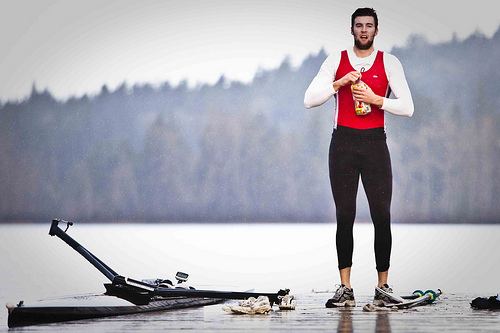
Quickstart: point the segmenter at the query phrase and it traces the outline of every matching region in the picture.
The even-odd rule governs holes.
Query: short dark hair
[[[359,8],[352,14],[351,19],[351,28],[354,27],[354,22],[356,17],[363,16],[371,16],[374,18],[375,28],[378,28],[378,19],[376,11],[372,8],[368,8],[366,7],[364,8]]]

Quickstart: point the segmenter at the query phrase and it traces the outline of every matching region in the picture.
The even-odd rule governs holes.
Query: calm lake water
[[[297,311],[285,313],[277,311],[267,316],[233,316],[225,314],[218,305],[197,309],[180,310],[167,313],[124,317],[81,322],[30,327],[28,331],[162,331],[167,330],[242,331],[339,330],[372,331],[386,327],[385,331],[430,331],[447,329],[455,331],[485,330],[500,331],[500,312],[478,312],[470,309],[469,302],[474,297],[500,293],[500,225],[393,225],[393,246],[390,281],[397,293],[406,294],[416,289],[442,289],[445,293],[438,304],[404,312],[380,314],[362,313],[361,306],[372,299],[376,276],[373,249],[373,228],[371,224],[356,223],[355,228],[355,244],[352,274],[352,281],[359,307],[349,311],[325,309],[323,304],[330,295],[310,292],[333,290],[338,278],[334,240],[335,224],[137,224],[74,225],[69,231],[70,235],[122,275],[137,278],[172,278],[178,270],[190,273],[189,284],[199,288],[242,290],[253,288],[259,291],[274,292],[281,288],[290,288],[299,298]],[[61,240],[48,235],[48,224],[0,225],[0,303],[25,301],[50,297],[103,291],[104,276]],[[7,312],[5,308],[0,313],[0,332],[7,330]]]

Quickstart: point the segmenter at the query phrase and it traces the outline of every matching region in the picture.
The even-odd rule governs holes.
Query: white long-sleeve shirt
[[[392,114],[411,117],[414,111],[414,107],[412,97],[405,76],[403,68],[400,62],[394,55],[384,52],[383,57],[384,65],[390,88],[396,98],[389,98],[385,97],[381,109]],[[309,109],[323,104],[333,96],[337,97],[337,92],[333,88],[333,83],[335,80],[335,75],[340,62],[341,52],[335,52],[327,57],[321,66],[320,70],[310,84],[305,93],[304,102],[304,106]],[[370,56],[362,58],[357,57],[352,48],[347,50],[349,60],[354,69],[360,71],[363,66],[367,71],[372,66],[376,58],[377,50],[374,50]],[[338,119],[335,115],[334,119]]]

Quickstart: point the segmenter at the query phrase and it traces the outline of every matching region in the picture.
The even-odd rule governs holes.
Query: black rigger
[[[283,289],[275,293],[242,292],[232,291],[203,290],[161,287],[141,281],[121,276],[71,237],[57,225],[60,223],[67,223],[67,228],[74,223],[55,218],[52,222],[49,235],[58,237],[68,244],[79,253],[110,280],[112,284],[105,284],[106,290],[106,294],[116,296],[131,301],[136,304],[146,304],[148,297],[159,296],[167,297],[176,296],[203,298],[232,299],[246,299],[250,297],[267,296],[272,304],[279,302],[278,296],[283,296],[289,293],[289,289]]]

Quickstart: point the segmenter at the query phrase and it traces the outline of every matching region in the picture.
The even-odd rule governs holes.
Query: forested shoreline
[[[57,100],[47,91],[40,91],[34,86],[31,95],[23,101],[2,101],[0,108],[0,221],[46,221],[54,216],[83,221],[139,221],[242,222],[265,221],[293,222],[308,221],[334,221],[334,208],[328,180],[328,148],[332,127],[333,100],[309,111],[303,107],[304,92],[327,55],[323,50],[306,58],[300,66],[294,68],[286,58],[277,69],[259,71],[251,83],[230,82],[223,77],[215,84],[189,88],[185,81],[174,87],[167,82],[159,86],[144,85],[128,86],[124,84],[112,91],[104,85],[98,95]],[[494,35],[490,39],[477,32],[464,40],[453,39],[439,44],[430,44],[421,36],[411,36],[406,46],[391,50],[403,63],[415,104],[415,115],[411,118],[387,117],[388,144],[391,150],[394,179],[392,214],[395,222],[500,223],[500,206],[497,198],[500,188],[500,125],[500,72],[496,63],[500,56],[500,29]],[[362,188],[359,190],[358,220],[370,220]]]

